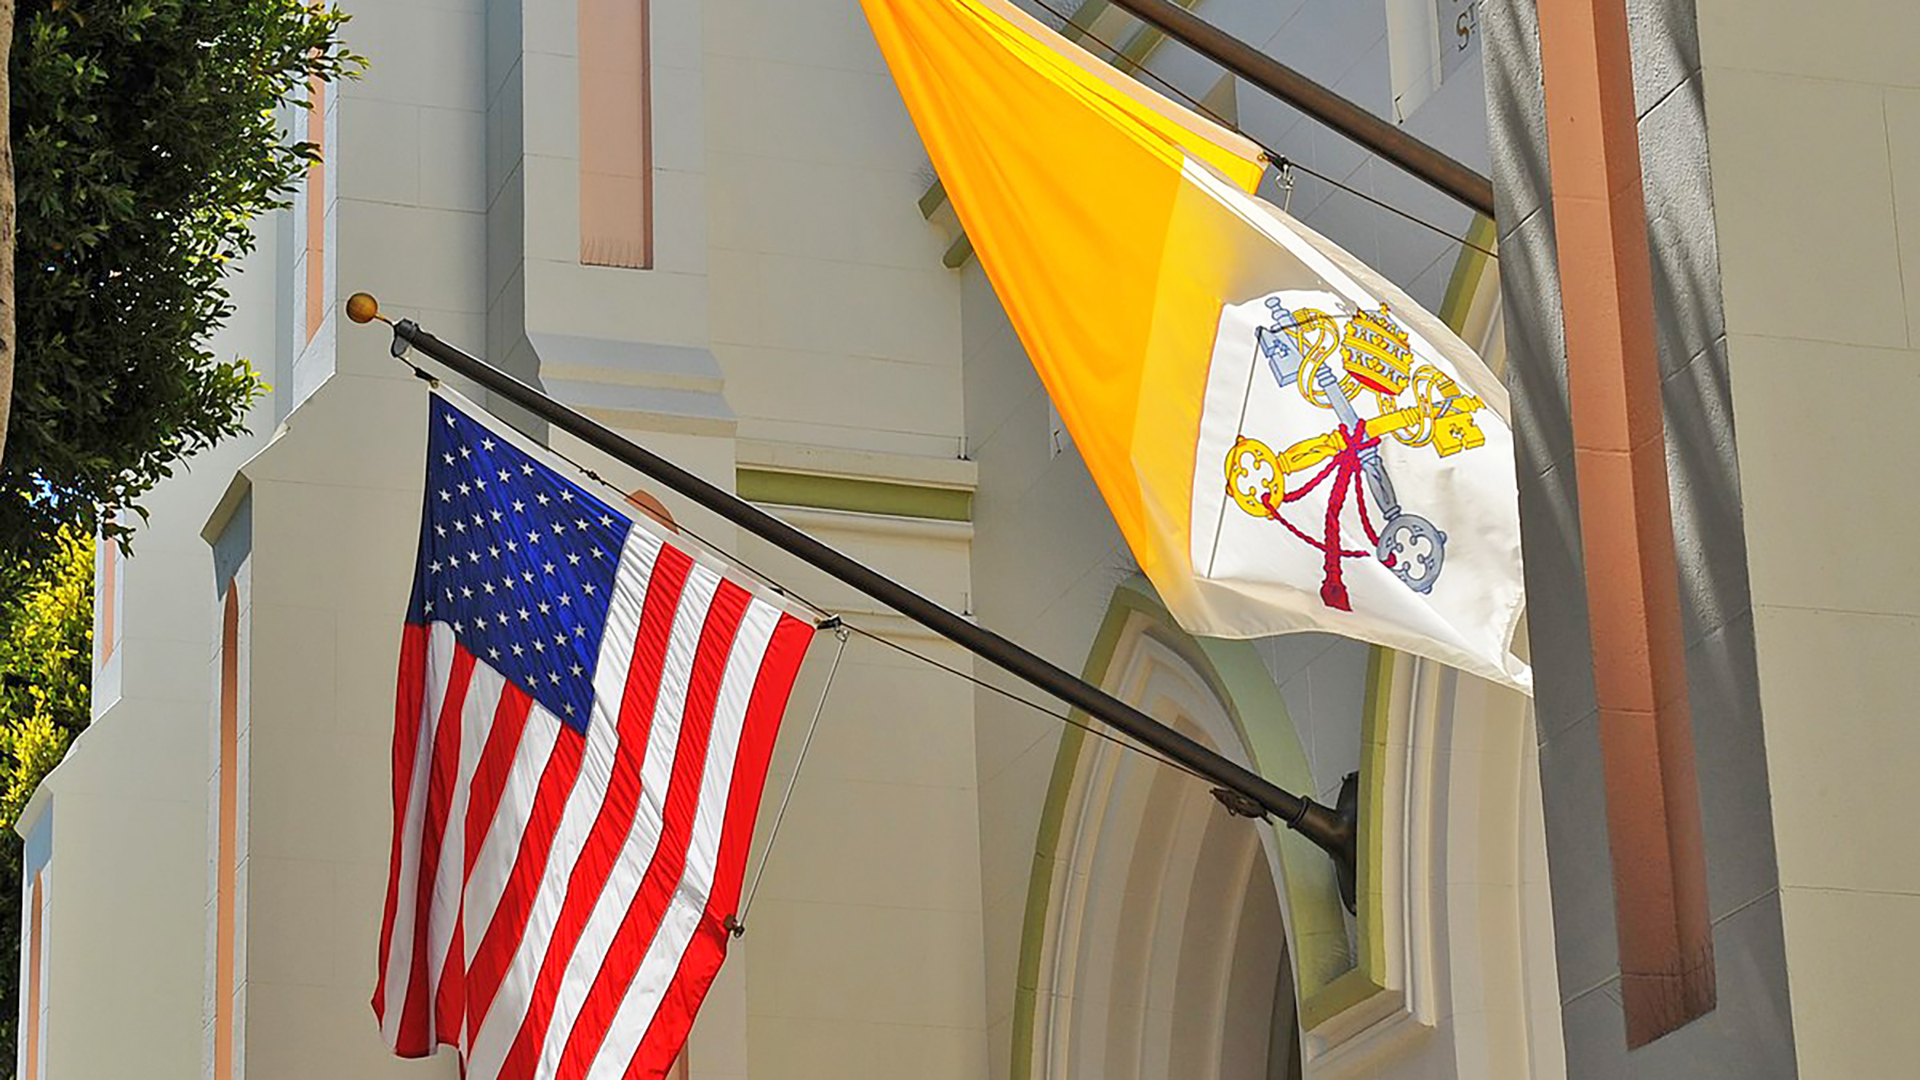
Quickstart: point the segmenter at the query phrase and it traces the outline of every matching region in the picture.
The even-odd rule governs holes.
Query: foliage
[[[6,598],[0,605],[0,668],[6,679],[0,695],[0,827],[10,831],[40,780],[58,763],[73,735],[85,727],[90,713],[90,690],[94,545],[91,538],[67,528],[54,538],[53,557],[30,566],[17,565],[4,574]]]
[[[45,553],[63,525],[91,533],[102,526],[101,507],[131,507],[182,458],[239,431],[262,384],[244,358],[221,359],[208,349],[209,335],[233,313],[221,278],[229,262],[253,249],[252,217],[286,204],[317,150],[309,143],[287,141],[278,117],[284,104],[305,104],[309,80],[350,76],[362,63],[338,39],[345,14],[292,0],[20,0],[10,67],[19,242],[17,264],[18,353],[10,431],[0,472],[0,553]]]
[[[0,686],[0,868],[5,891],[0,897],[0,1062],[13,1063],[19,969],[22,842],[12,828],[38,784],[58,764],[74,736],[89,722],[92,643],[94,544],[88,535],[70,528],[59,531],[51,544],[51,557],[30,563],[17,558],[0,568],[0,663],[4,684]]]

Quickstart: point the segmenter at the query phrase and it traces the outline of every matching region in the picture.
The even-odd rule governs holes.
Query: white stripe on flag
[[[436,623],[429,628],[422,715],[412,774],[407,787],[407,812],[400,828],[401,856],[398,897],[386,971],[385,1015],[381,1019],[381,1031],[389,1047],[396,1043],[412,976],[412,959],[416,935],[416,903],[412,886],[418,879],[429,774],[438,718],[448,689],[447,683],[453,667],[454,638],[450,627]]]
[[[533,805],[542,768],[563,728],[552,714],[535,703],[505,791],[468,885],[468,919],[464,941],[470,963],[498,906],[520,848],[523,831]],[[648,582],[662,544],[642,530],[633,529],[623,547],[595,671],[594,702],[588,728],[612,733],[632,656]]]
[[[623,962],[606,956],[641,884],[659,843],[666,784],[664,778],[655,789],[643,788],[643,799],[650,799],[637,818],[615,876],[609,884],[570,963],[546,1038],[538,1076],[555,1075],[563,1050],[603,962]],[[780,612],[768,605],[754,600],[748,606],[737,629],[719,687],[702,774],[689,866],[692,872],[702,833],[715,762],[723,759],[730,773],[748,700]],[[707,854],[705,875],[710,881],[714,851]],[[666,769],[670,772],[674,751],[668,751]],[[644,1023],[632,1039],[636,1045],[644,1030]],[[717,825],[713,847],[717,853]],[[724,797],[718,810],[724,814]]]
[[[622,999],[588,1076],[592,1080],[603,1076],[620,1080],[646,1032],[708,902],[716,870],[720,837],[746,713],[772,634],[782,612],[757,598],[749,603],[726,666],[715,710],[712,733],[702,773],[685,869],[661,922]]]
[[[565,728],[555,716],[537,703],[532,705],[497,808],[469,879],[463,938],[467,961],[470,965],[498,906],[516,860],[527,820],[531,814],[543,768]]]
[[[618,714],[628,681],[640,673],[630,672],[639,620],[658,550],[657,542],[642,555],[630,541],[627,549],[639,556],[631,570],[624,562],[615,579],[615,594],[631,593],[631,626],[623,626],[624,653],[616,659],[603,648],[595,680],[595,703],[580,773],[569,798],[522,935],[496,997],[474,1038],[468,1064],[469,1075],[491,1077],[499,1069],[525,1016],[545,952],[562,909],[574,867],[603,804],[616,753],[636,751],[618,746]],[[671,701],[675,716],[684,700],[693,644],[682,640],[690,620],[695,638],[719,578],[697,565],[689,576],[675,616],[659,690],[662,706]],[[630,537],[646,537],[642,530],[634,529]],[[619,682],[612,681],[609,669],[617,670]]]
[[[395,831],[375,993],[379,1026],[402,1057],[430,1056],[438,1043],[459,1048],[462,1074],[478,1080],[548,1080],[661,1066],[676,1053],[725,945],[714,919],[737,893],[767,754],[809,632],[779,605],[759,601],[715,562],[689,554],[547,466],[537,453],[436,399],[428,459],[430,493],[401,663],[393,758]],[[486,554],[505,563],[489,577],[476,565]]]
[[[462,708],[458,771],[452,791],[434,881],[428,933],[428,1027],[430,1039],[439,1039],[434,1008],[451,939],[460,919],[464,872],[465,849],[462,840],[472,779],[506,685],[506,679],[483,663],[475,663]]]

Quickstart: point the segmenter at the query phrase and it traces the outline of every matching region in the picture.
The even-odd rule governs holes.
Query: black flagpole
[[[1459,202],[1491,219],[1496,215],[1491,181],[1466,165],[1210,23],[1170,0],[1109,0],[1113,4],[1163,32],[1229,72],[1295,108]]]
[[[348,315],[354,322],[389,321],[394,335],[393,356],[404,356],[409,346],[723,518],[895,610],[949,640],[1219,785],[1213,792],[1230,811],[1248,817],[1277,817],[1334,858],[1343,901],[1353,908],[1357,822],[1354,777],[1349,777],[1336,810],[1292,793],[1001,636],[970,621],[581,414],[520,379],[442,341],[407,318],[394,323],[380,315],[375,298],[361,292],[348,301]]]

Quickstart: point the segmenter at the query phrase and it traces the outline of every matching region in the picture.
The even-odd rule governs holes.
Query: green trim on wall
[[[1383,992],[1385,988],[1370,972],[1355,967],[1330,982],[1315,994],[1301,1001],[1298,1005],[1302,1030],[1311,1031],[1327,1021]]]
[[[1309,840],[1287,829],[1277,832],[1291,924],[1289,954],[1300,987],[1299,1012],[1303,1029],[1309,1029],[1384,990],[1386,965],[1378,869],[1384,843],[1375,822],[1383,799],[1378,777],[1383,765],[1393,654],[1377,648],[1370,659],[1363,736],[1359,894],[1365,898],[1358,921],[1361,964],[1351,955],[1331,862]],[[1098,685],[1105,680],[1127,624],[1137,617],[1152,620],[1147,632],[1190,664],[1219,699],[1249,753],[1256,771],[1293,790],[1312,791],[1313,782],[1298,734],[1272,677],[1249,641],[1193,638],[1180,630],[1141,576],[1118,587],[1089,652],[1082,676]],[[1039,827],[1024,911],[1011,1030],[1011,1080],[1031,1080],[1039,980],[1066,810],[1087,738],[1081,727],[1068,727],[1061,735]]]
[[[1067,801],[1086,737],[1085,728],[1076,724],[1062,731],[1036,838],[1036,850],[1030,875],[1016,975],[1015,1004],[1011,1027],[1012,1051],[1010,1080],[1031,1080],[1031,1073],[1040,963],[1045,939],[1046,915],[1051,905],[1054,870]],[[1084,678],[1098,685],[1111,664],[1128,614],[1120,593],[1127,588],[1123,585],[1097,633],[1082,673]],[[1072,712],[1082,725],[1088,720],[1080,710]]]
[[[942,181],[936,177],[930,186],[917,201],[918,207],[924,218],[931,219],[947,201],[947,196]]]
[[[1315,784],[1297,730],[1271,674],[1250,641],[1189,637],[1150,595],[1158,625],[1153,628],[1155,639],[1172,648],[1206,678],[1248,750],[1256,772],[1295,792],[1313,792]],[[1289,954],[1299,980],[1299,1002],[1304,1022],[1316,998],[1354,968],[1355,958],[1339,903],[1333,864],[1317,846],[1297,833],[1283,828],[1277,831],[1292,921]]]
[[[1377,983],[1384,984],[1387,967],[1384,934],[1369,931],[1384,926],[1384,887],[1379,870],[1384,864],[1384,834],[1380,826],[1384,810],[1384,780],[1387,770],[1389,718],[1397,652],[1376,645],[1370,649],[1362,724],[1360,775],[1357,898],[1365,910],[1360,922],[1362,947],[1366,960],[1365,967]]]
[[[971,490],[754,468],[739,468],[736,473],[737,495],[751,502],[955,522],[971,521]]]
[[[1461,331],[1475,295],[1492,260],[1483,249],[1493,249],[1497,239],[1494,220],[1484,215],[1476,215],[1466,237],[1472,246],[1463,245],[1449,282],[1439,315],[1442,321],[1457,334]]]
[[[969,237],[962,231],[943,254],[942,263],[947,269],[960,269],[972,258],[974,250]]]

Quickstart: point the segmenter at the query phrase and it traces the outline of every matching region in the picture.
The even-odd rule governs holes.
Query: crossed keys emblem
[[[1443,570],[1448,536],[1431,521],[1402,507],[1379,447],[1388,436],[1410,447],[1430,446],[1443,457],[1482,446],[1486,439],[1472,417],[1484,402],[1465,393],[1455,380],[1431,364],[1417,363],[1405,333],[1386,307],[1339,316],[1311,308],[1288,310],[1277,294],[1265,299],[1271,325],[1255,329],[1257,354],[1283,390],[1293,386],[1309,404],[1333,412],[1333,430],[1300,440],[1277,453],[1266,444],[1241,432],[1225,460],[1226,491],[1236,506],[1251,516],[1278,522],[1295,538],[1324,553],[1322,599],[1330,608],[1352,610],[1341,568],[1347,559],[1374,557],[1415,593],[1430,593]],[[1317,530],[1294,523],[1285,509],[1324,487],[1326,491],[1324,514]],[[1349,498],[1372,551],[1344,547],[1341,533]],[[1362,417],[1355,400],[1371,395],[1377,415]]]

